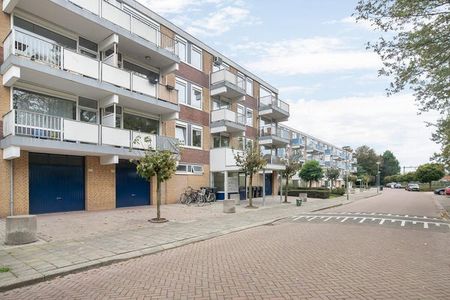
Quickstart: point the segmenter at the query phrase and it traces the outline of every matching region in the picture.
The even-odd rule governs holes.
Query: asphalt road
[[[401,191],[387,191],[382,195],[341,207],[316,213],[317,218],[311,220],[314,214],[306,217],[294,216],[271,225],[252,229],[193,244],[161,253],[63,277],[0,294],[1,299],[187,299],[450,299],[450,232],[436,229],[434,223],[447,224],[441,220],[433,220],[438,215],[430,194]],[[421,223],[417,228],[401,225],[405,219]],[[391,218],[400,220],[390,223]],[[424,222],[431,223],[424,228]],[[380,224],[382,218],[387,220]]]

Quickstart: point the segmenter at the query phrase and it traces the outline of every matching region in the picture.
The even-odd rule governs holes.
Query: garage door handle
[[[63,198],[61,197],[56,197],[56,200],[63,200]]]
[[[131,194],[132,197],[135,197],[137,195],[135,194]]]

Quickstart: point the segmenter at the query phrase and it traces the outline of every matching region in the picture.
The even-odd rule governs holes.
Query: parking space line
[[[401,222],[401,226],[404,227],[406,222],[407,221],[403,220]]]
[[[428,226],[428,222],[423,222],[424,228],[426,229],[430,228]]]
[[[366,219],[367,218],[362,218],[359,222],[359,223],[363,223]]]
[[[385,219],[381,219],[380,223],[378,224],[381,225],[385,222]]]

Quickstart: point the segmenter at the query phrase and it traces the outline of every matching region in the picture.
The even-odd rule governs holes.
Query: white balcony
[[[149,111],[153,113],[168,114],[178,111],[176,90],[167,90],[164,85],[151,83],[146,76],[133,72],[115,67],[99,60],[81,54],[51,42],[34,34],[29,33],[22,30],[14,29],[4,41],[4,52],[5,62],[2,67],[2,75],[7,74],[11,69],[16,70],[3,78],[3,85],[12,86],[18,80],[51,88],[57,87],[62,91],[94,99],[101,99],[113,93],[118,93],[117,87],[123,89],[121,97],[122,104],[136,110]],[[140,95],[144,96],[146,103],[139,103]],[[52,69],[57,69],[60,74],[55,73]],[[157,98],[171,104],[167,105]]]
[[[276,126],[267,125],[260,128],[260,135],[259,144],[265,146],[272,147],[270,146],[275,146],[280,147],[288,145],[290,143],[289,134],[285,131],[280,128],[276,128]]]
[[[10,13],[17,9],[36,15],[49,22],[78,33],[89,40],[95,41],[99,42],[99,38],[106,38],[112,34],[118,34],[120,39],[122,49],[129,49],[135,56],[135,58],[142,58],[148,55],[152,57],[152,61],[156,67],[163,69],[173,69],[179,63],[179,59],[175,52],[175,39],[161,32],[158,24],[154,22],[140,12],[131,13],[129,9],[116,6],[110,1],[102,0],[75,0],[57,1],[43,0],[21,1],[14,0],[12,1],[4,1],[3,10]]]
[[[63,142],[63,144],[56,144],[52,146],[53,151],[64,153],[74,151],[76,151],[76,145],[106,146],[114,153],[114,149],[123,148],[122,153],[126,153],[126,156],[133,156],[130,150],[134,149],[138,150],[153,149],[176,151],[174,147],[176,143],[176,139],[136,131],[110,127],[95,124],[76,121],[59,117],[19,110],[13,110],[3,116],[3,134],[5,139],[13,137],[25,137],[35,141],[42,141],[42,148],[51,141],[58,142]],[[30,150],[39,150],[40,143],[33,142],[13,146],[20,146],[26,150],[28,145],[32,145]],[[102,152],[105,149],[98,149]],[[91,153],[95,153],[95,149]]]
[[[228,98],[238,98],[246,95],[245,86],[245,79],[232,73],[226,69],[222,70],[211,73],[211,96],[224,96]]]
[[[238,171],[240,168],[236,164],[235,155],[239,153],[244,153],[240,150],[234,150],[230,148],[215,148],[210,150],[210,172],[233,171]]]
[[[246,128],[245,124],[246,120],[244,115],[234,112],[228,109],[220,109],[211,112],[211,133],[230,132],[240,132],[245,131]]]
[[[283,101],[272,95],[267,95],[269,96],[264,96],[260,98],[259,115],[268,119],[279,121],[277,122],[285,121],[290,117],[290,111],[289,104]]]

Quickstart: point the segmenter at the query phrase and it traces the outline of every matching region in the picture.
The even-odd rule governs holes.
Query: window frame
[[[176,53],[180,59],[180,61],[185,62],[183,63],[188,63],[188,42],[184,39],[177,35],[175,39],[177,44],[181,44],[180,43],[184,45],[184,59],[181,58],[179,54],[179,48],[180,47],[176,46]]]
[[[190,134],[191,134],[190,137],[189,146],[196,149],[202,149],[203,147],[203,128],[199,126],[193,125],[191,125]],[[194,146],[193,144],[194,130],[200,132],[200,146]]]
[[[191,95],[190,99],[190,103],[188,105],[194,108],[201,110],[203,109],[203,89],[199,86],[192,84],[191,83],[190,95]],[[193,99],[195,95],[194,92],[196,91],[200,93],[200,102],[199,100],[200,106],[198,107],[192,104],[193,102],[194,104]],[[195,99],[195,103],[197,102]]]
[[[190,55],[189,64],[193,67],[197,69],[202,71],[203,69],[203,50],[200,48],[192,44],[191,43],[190,51]],[[193,55],[191,55],[195,52],[198,53],[200,57],[199,60],[200,65],[198,66],[194,65],[192,61],[193,61],[192,59]]]
[[[175,85],[175,86],[178,92],[178,99],[177,99],[179,104],[189,105],[188,102],[188,85],[186,81],[176,78]],[[184,102],[180,102],[180,93],[178,89],[177,89],[177,85],[185,86],[184,87],[185,92],[184,95]]]
[[[253,109],[247,107],[245,110],[245,122],[246,126],[253,127],[254,125],[254,120]],[[251,121],[249,124],[249,119],[248,114],[250,113],[251,115]]]
[[[248,77],[246,77],[246,94],[252,97],[254,97],[254,82],[252,78]],[[249,89],[249,84],[251,87],[250,92]]]
[[[177,122],[175,128],[175,137],[180,143],[182,147],[188,146],[189,143],[188,128],[187,124],[183,123]],[[185,135],[184,138],[184,144],[178,139],[177,134],[177,128],[183,128],[184,130]]]

